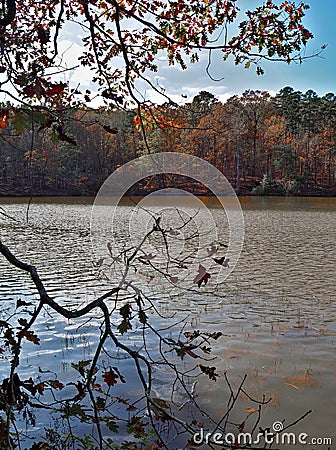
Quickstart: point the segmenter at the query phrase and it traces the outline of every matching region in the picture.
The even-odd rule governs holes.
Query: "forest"
[[[68,110],[66,119],[45,110],[37,111],[2,103],[0,115],[0,196],[21,195],[94,195],[107,177],[117,168],[128,161],[151,152],[177,152],[188,153],[208,161],[219,169],[229,180],[238,194],[273,195],[317,195],[332,196],[336,194],[336,96],[332,92],[320,97],[312,89],[304,93],[285,86],[275,96],[265,91],[246,90],[241,96],[234,95],[223,104],[210,92],[202,91],[191,100],[180,106],[171,101],[158,106],[149,105],[142,108],[140,117],[137,110],[112,107],[96,109],[82,106]],[[144,183],[135,188],[134,194],[141,194],[153,187]],[[204,187],[194,185],[189,187],[200,194],[207,193]],[[170,180],[171,184],[178,184],[179,180]]]

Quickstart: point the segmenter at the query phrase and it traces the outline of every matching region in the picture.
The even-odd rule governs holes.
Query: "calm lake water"
[[[183,295],[174,302],[167,301],[162,290],[155,300],[163,313],[178,313],[173,322],[186,316],[187,328],[222,332],[224,336],[217,341],[214,350],[217,360],[213,362],[220,377],[216,383],[199,380],[198,388],[205,407],[216,417],[226,410],[227,394],[223,376],[226,371],[233,386],[237,386],[245,374],[249,375],[244,389],[257,399],[264,394],[272,399],[265,412],[261,423],[263,427],[272,427],[272,422],[285,420],[290,423],[310,409],[313,413],[291,430],[299,433],[307,433],[311,437],[331,437],[336,443],[336,324],[336,199],[304,198],[266,198],[246,197],[241,199],[245,223],[245,240],[241,257],[235,269],[214,295]],[[98,279],[90,240],[90,220],[92,199],[66,198],[40,198],[33,201],[29,213],[29,226],[26,222],[26,199],[0,199],[0,205],[15,221],[0,214],[0,238],[21,259],[36,265],[49,292],[56,300],[69,307],[74,307],[92,300],[108,288],[109,283]],[[20,373],[29,377],[41,367],[62,374],[65,381],[74,379],[70,361],[92,358],[97,340],[98,316],[78,329],[79,322],[59,318],[56,314],[46,311],[34,330],[41,339],[41,346],[27,345],[20,367]],[[28,278],[0,258],[0,283],[1,319],[10,313],[18,298],[25,299],[34,298],[34,291]],[[164,374],[158,371],[154,388],[159,395],[166,390]],[[238,420],[245,408],[254,407],[246,397],[239,403]],[[127,383],[127,388],[120,386],[129,395],[138,391],[137,383]],[[4,377],[8,372],[7,360],[2,358],[0,372]],[[209,209],[217,210],[210,199],[203,199]],[[125,361],[121,365],[127,374],[131,369]],[[37,436],[45,424],[39,423],[35,431]],[[328,446],[305,446],[305,448],[328,448]],[[129,205],[120,206],[126,212]]]

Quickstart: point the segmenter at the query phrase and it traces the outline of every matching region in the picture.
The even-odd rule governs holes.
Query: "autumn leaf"
[[[212,276],[206,271],[205,267],[200,264],[199,263],[199,267],[197,276],[195,277],[193,282],[199,286],[197,287],[201,287],[202,284],[206,285],[207,284],[209,279]]]
[[[166,400],[159,398],[151,398],[151,399],[155,405],[159,406],[160,408],[164,408],[168,409],[169,407],[169,405]]]
[[[104,381],[106,382],[108,386],[114,386],[117,382],[118,377],[119,379],[118,374],[117,374],[112,370],[114,369],[111,369],[107,372],[102,373]]]
[[[186,348],[185,352],[190,356],[195,359],[199,358],[199,356],[191,350]]]
[[[91,362],[91,360],[82,360],[77,363],[71,363],[71,367],[72,367],[76,370],[83,376],[85,375],[85,368],[89,366]]]
[[[197,330],[196,330],[192,332],[185,331],[187,332],[184,332],[185,337],[189,340],[191,340],[195,339],[200,336],[200,332]]]
[[[45,93],[47,96],[51,96],[63,94],[64,91],[67,86],[67,84],[63,83],[59,83],[54,85],[53,86],[48,88]]]
[[[0,128],[2,129],[6,128],[9,124],[9,111],[7,110],[0,112]]]
[[[111,128],[111,127],[107,125],[103,125],[104,130],[111,134],[116,134],[118,133],[118,129],[116,128]]]
[[[254,408],[245,408],[245,411],[249,413],[259,412],[258,411],[258,410]]]
[[[29,341],[35,344],[35,345],[39,345],[40,343],[40,339],[31,331],[26,330],[26,331],[23,332],[22,335],[24,337]]]
[[[19,326],[20,324],[23,328],[24,327],[28,326],[28,323],[27,319],[20,317],[18,320]]]
[[[30,306],[34,304],[31,302],[26,302],[20,299],[18,299],[16,304],[16,308],[19,308],[23,306]]]
[[[199,366],[202,372],[207,375],[210,379],[211,380],[216,381],[219,376],[216,372],[216,367],[210,367],[202,365]]]
[[[64,133],[62,126],[58,126],[60,127],[57,127],[58,137],[61,141],[67,142],[75,146],[77,146],[77,143],[75,139],[73,138],[72,138]]]
[[[125,319],[129,318],[131,313],[131,307],[130,303],[127,303],[121,307],[119,311],[121,316]]]
[[[19,382],[18,384],[22,386],[24,388],[30,392],[34,395],[35,395],[37,390],[35,385],[34,384],[33,379],[30,377],[29,379],[25,380],[22,381],[18,379],[17,381]]]
[[[118,331],[122,334],[125,334],[127,331],[132,329],[132,325],[129,319],[124,319],[117,327]]]
[[[59,389],[60,390],[64,388],[64,384],[57,380],[49,380],[48,382],[51,387],[55,389]]]
[[[147,316],[145,312],[141,310],[140,310],[138,314],[139,319],[140,323],[145,324],[147,323]]]
[[[218,264],[223,266],[224,267],[229,267],[229,258],[223,257],[219,258],[214,258],[214,261]]]
[[[119,427],[115,421],[111,419],[108,419],[106,422],[106,426],[107,426],[109,430],[115,433],[117,433],[119,429]]]
[[[35,385],[36,389],[39,394],[43,395],[45,388],[45,383],[41,382]]]
[[[216,340],[224,334],[221,332],[214,332],[212,333],[203,333],[206,335],[210,338]]]

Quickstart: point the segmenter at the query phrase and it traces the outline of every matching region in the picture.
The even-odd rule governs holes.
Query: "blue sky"
[[[189,101],[201,90],[210,91],[223,101],[235,94],[240,94],[247,89],[267,90],[273,93],[278,92],[283,86],[291,86],[296,90],[305,91],[311,88],[320,95],[336,91],[336,29],[335,25],[336,9],[336,0],[306,0],[310,7],[304,19],[304,24],[315,36],[307,46],[306,55],[315,54],[325,43],[327,47],[321,56],[305,60],[301,65],[293,63],[289,66],[285,63],[273,63],[265,62],[261,65],[265,70],[265,74],[261,76],[256,75],[254,68],[246,69],[240,66],[236,66],[230,61],[223,61],[221,51],[214,55],[211,69],[211,73],[214,78],[224,78],[219,82],[214,82],[206,75],[207,53],[202,54],[200,63],[191,65],[189,69],[184,71],[176,67],[168,66],[164,59],[159,63],[159,72],[153,77],[159,85],[164,87],[166,93],[174,100],[179,103],[185,101],[185,95]],[[72,62],[78,57],[82,50],[81,43],[81,33],[71,27],[62,31],[61,37],[63,41],[61,46],[68,60]],[[80,84],[94,90],[91,81],[92,74],[86,68],[82,67],[73,72],[67,74],[72,85]],[[160,102],[164,100],[143,84],[140,88],[146,98]],[[262,0],[238,0],[242,10],[251,9],[260,4]],[[113,62],[118,66],[118,60]]]
[[[307,44],[306,55],[315,54],[323,44],[327,44],[327,48],[323,52],[321,56],[305,60],[301,65],[293,63],[289,66],[285,63],[271,63],[265,62],[261,65],[265,70],[264,76],[258,76],[253,68],[245,69],[221,60],[220,54],[214,58],[211,73],[216,78],[224,78],[219,82],[212,82],[205,73],[205,61],[184,72],[163,68],[162,72],[166,79],[164,84],[168,83],[170,90],[177,94],[183,90],[191,95],[197,91],[204,88],[216,94],[223,100],[233,94],[240,94],[246,89],[257,89],[275,92],[285,86],[291,86],[296,90],[305,91],[309,89],[315,90],[320,96],[330,92],[336,92],[336,28],[335,24],[336,10],[336,0],[306,0],[310,7],[304,19],[304,25],[314,34],[314,38]],[[258,2],[245,0],[244,4],[252,3],[251,8]]]

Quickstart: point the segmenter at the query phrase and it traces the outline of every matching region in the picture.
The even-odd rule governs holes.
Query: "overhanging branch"
[[[14,21],[16,14],[16,4],[15,0],[7,0],[6,3],[7,12],[1,20],[0,18],[0,27],[5,27],[12,23]]]

